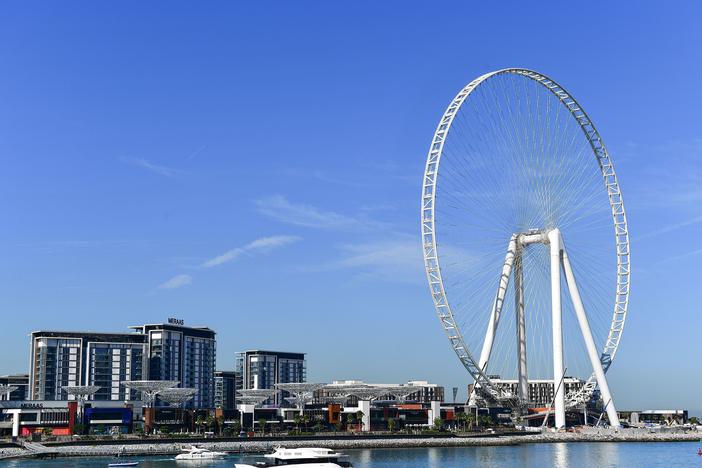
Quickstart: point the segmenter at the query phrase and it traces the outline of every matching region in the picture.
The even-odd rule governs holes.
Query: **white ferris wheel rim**
[[[506,68],[481,75],[463,88],[452,100],[440,120],[432,139],[426,162],[422,187],[421,228],[424,261],[426,274],[436,313],[453,349],[474,380],[494,394],[500,392],[491,385],[490,380],[466,344],[447,297],[438,252],[435,223],[436,192],[438,175],[445,142],[455,117],[472,92],[489,78],[504,74],[520,75],[541,85],[555,96],[579,125],[589,144],[598,163],[610,204],[614,230],[617,262],[616,291],[611,323],[601,354],[605,371],[610,367],[618,350],[627,315],[630,289],[630,250],[627,219],[620,188],[611,158],[594,124],[573,96],[556,82],[543,74],[525,68]],[[594,372],[581,391],[567,396],[570,405],[581,403],[596,387]]]

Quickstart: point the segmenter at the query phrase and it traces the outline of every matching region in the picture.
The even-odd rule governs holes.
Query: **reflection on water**
[[[582,443],[525,444],[514,446],[486,447],[386,449],[347,450],[355,468],[437,468],[458,467],[463,468],[540,467],[622,467],[641,468],[645,467],[694,466],[702,468],[702,457],[697,456],[697,450],[702,444],[694,442],[656,443]],[[32,468],[105,467],[116,459],[110,458],[92,458],[83,457],[42,461],[36,460],[20,460],[0,462],[0,468]],[[212,468],[231,468],[233,464],[247,457],[235,456],[209,463],[175,463],[173,457],[133,457],[128,460],[141,461],[139,468],[187,468],[193,466]],[[255,459],[248,457],[249,462]]]
[[[651,443],[582,443],[525,444],[514,446],[407,449],[374,449],[345,451],[351,456],[355,468],[386,468],[390,467],[417,468],[435,468],[458,467],[462,468],[533,467],[548,467],[552,466],[560,468],[581,467],[589,468],[614,467],[628,467],[632,468],[682,466],[692,465],[702,467],[702,459],[695,454],[700,444],[693,442]]]
[[[566,468],[569,466],[568,451],[568,443],[554,443],[553,445],[554,451],[553,466],[557,468]]]

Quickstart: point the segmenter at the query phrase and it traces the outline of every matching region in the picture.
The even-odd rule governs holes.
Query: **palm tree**
[[[198,429],[198,433],[200,432],[200,428],[204,425],[205,421],[204,417],[202,415],[198,415],[195,421],[195,424]]]
[[[387,422],[388,431],[393,432],[396,426],[396,422],[394,418],[389,418]]]
[[[213,430],[216,424],[216,420],[214,416],[210,415],[208,415],[205,422],[208,429],[211,431]]]
[[[360,410],[359,410],[355,412],[356,418],[359,423],[359,430],[362,430],[364,422],[363,423],[364,412]]]
[[[356,417],[354,413],[349,413],[348,412],[346,421],[347,429],[348,429],[350,425],[352,425]]]
[[[454,419],[456,422],[456,429],[460,431],[461,427],[462,425],[464,430],[465,428],[465,420],[466,418],[465,413],[456,413],[454,417]]]
[[[324,425],[321,419],[318,419],[315,424],[314,428],[316,432],[322,432],[324,428]]]
[[[223,415],[219,415],[216,419],[218,428],[218,431],[219,435],[222,435],[224,427],[225,419]]]
[[[267,421],[265,418],[261,418],[258,420],[259,428],[261,431],[261,435],[263,436],[265,432],[265,428]]]
[[[301,416],[301,420],[304,426],[306,433],[308,430],[308,424],[310,421],[310,417],[307,413],[303,413]]]
[[[299,435],[300,431],[300,425],[302,422],[302,415],[301,415],[298,413],[296,413],[293,418],[297,428],[297,432]]]
[[[471,413],[464,413],[466,422],[467,422],[472,430],[475,423],[475,416]]]

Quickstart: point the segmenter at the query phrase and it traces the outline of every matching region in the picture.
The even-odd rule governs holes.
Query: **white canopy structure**
[[[133,389],[141,393],[145,407],[152,407],[154,403],[156,395],[163,391],[177,386],[181,382],[174,380],[166,380],[162,381],[150,380],[142,380],[136,381],[126,381],[122,382],[122,385],[127,388]]]
[[[158,398],[163,401],[171,405],[177,406],[181,406],[189,400],[197,393],[197,389],[193,388],[168,388],[163,390],[158,393]]]
[[[68,395],[72,396],[76,399],[78,403],[78,407],[79,419],[81,423],[84,423],[84,411],[85,403],[88,398],[96,393],[101,387],[93,385],[87,386],[72,386],[63,386],[62,388]]]

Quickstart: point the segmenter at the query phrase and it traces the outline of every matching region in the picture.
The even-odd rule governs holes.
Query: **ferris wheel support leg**
[[[569,290],[579,325],[584,339],[588,354],[598,385],[600,389],[602,398],[606,405],[606,410],[611,427],[620,427],[620,423],[602,365],[592,334],[570,262],[564,245],[561,240],[562,248],[562,263],[567,285]]]
[[[548,238],[550,246],[550,258],[552,313],[552,327],[554,382],[555,429],[559,429],[564,428],[566,424],[565,415],[565,404],[564,385],[559,384],[564,376],[563,349],[562,320],[561,297],[561,280],[560,276],[561,250],[560,233],[558,229],[554,229],[548,232]]]
[[[508,247],[500,278],[498,290],[494,301],[480,357],[479,364],[481,371],[485,371],[492,349],[496,332],[500,317],[503,304],[514,262],[517,242],[517,236],[512,234]]]
[[[515,256],[513,272],[514,276],[516,321],[517,339],[518,384],[518,397],[522,403],[527,402],[529,398],[527,364],[526,337],[526,325],[524,311],[524,297],[523,280],[522,257],[522,250],[520,247]]]

